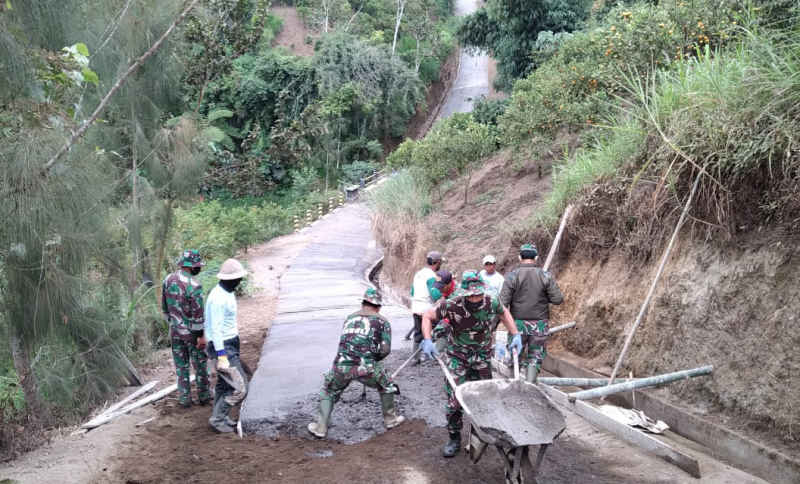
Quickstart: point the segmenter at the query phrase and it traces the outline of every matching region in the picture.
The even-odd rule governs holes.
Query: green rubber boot
[[[450,437],[449,440],[443,449],[443,456],[448,458],[453,457],[459,452],[461,444],[461,437],[460,433],[450,433]]]
[[[396,412],[394,402],[394,394],[390,393],[382,393],[380,396],[385,426],[388,429],[396,427],[405,421],[405,417],[401,415],[397,415]]]
[[[317,417],[317,421],[309,424],[307,428],[310,433],[319,438],[324,438],[327,436],[328,426],[333,407],[333,401],[326,399],[321,399],[319,410]]]

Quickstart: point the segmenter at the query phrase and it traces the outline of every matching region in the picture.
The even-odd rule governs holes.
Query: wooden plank
[[[135,402],[113,413],[102,415],[82,425],[82,428],[86,429],[90,429],[98,427],[107,423],[124,414],[141,407],[147,404],[158,400],[177,390],[177,384],[173,384],[149,396]],[[190,383],[195,380],[195,375],[191,375],[190,379]]]
[[[667,444],[643,432],[616,421],[604,414],[588,403],[578,400],[573,403],[569,401],[567,394],[556,389],[545,385],[540,385],[541,389],[551,398],[560,405],[570,410],[595,425],[613,434],[617,437],[627,442],[650,452],[668,462],[672,463],[692,476],[697,478],[701,478],[699,464],[697,460],[679,451]]]
[[[149,391],[158,384],[158,380],[150,382],[132,393],[117,403],[113,405],[101,413],[98,417],[101,416],[110,414],[114,412],[136,398],[145,393]]]

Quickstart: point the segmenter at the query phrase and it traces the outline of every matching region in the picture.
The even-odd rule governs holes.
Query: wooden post
[[[568,205],[563,213],[560,225],[556,236],[554,240],[553,244],[550,249],[546,260],[543,267],[544,272],[548,270],[551,264],[559,244],[569,216],[572,209],[572,205]]]
[[[585,400],[602,397],[612,394],[649,386],[654,386],[682,379],[711,374],[713,370],[713,366],[710,365],[702,367],[665,374],[652,377],[638,379],[621,383],[615,383],[599,388],[571,393],[567,396],[571,402],[578,400]]]
[[[684,221],[689,209],[700,180],[702,174],[698,174],[696,178],[679,220],[676,225],[667,247],[664,252],[657,272],[652,282],[647,295],[640,309],[640,311],[632,327],[627,336],[622,350],[611,373],[610,380],[615,378],[626,355],[634,335],[643,318],[645,313],[669,256],[680,229]]]

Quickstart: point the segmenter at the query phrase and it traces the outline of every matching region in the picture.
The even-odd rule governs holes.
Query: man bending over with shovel
[[[382,304],[381,294],[375,288],[368,288],[363,296],[361,310],[348,316],[343,326],[337,354],[334,360],[332,369],[325,375],[323,388],[320,393],[320,404],[317,420],[308,425],[308,431],[316,437],[325,438],[327,434],[330,416],[334,405],[351,381],[356,380],[367,386],[377,389],[380,395],[385,427],[390,430],[405,421],[404,417],[396,414],[394,402],[394,394],[399,393],[399,388],[393,382],[383,367],[382,360],[388,356],[391,350],[391,323],[379,314]]]
[[[423,314],[422,327],[423,339],[422,350],[429,358],[438,357],[438,353],[431,339],[433,321],[440,321],[447,334],[446,356],[445,363],[452,374],[458,386],[468,380],[484,380],[492,378],[490,364],[493,323],[494,316],[499,315],[508,331],[513,337],[510,347],[519,351],[522,346],[521,339],[510,313],[496,298],[487,294],[484,281],[474,271],[463,275],[460,292],[449,300],[442,300]],[[455,390],[445,381],[445,388],[448,398],[446,409],[447,427],[449,434],[449,440],[443,450],[444,457],[452,457],[459,451],[463,416],[462,409],[455,395]]]

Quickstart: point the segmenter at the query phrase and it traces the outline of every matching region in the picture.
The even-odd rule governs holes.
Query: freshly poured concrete
[[[381,256],[372,237],[369,213],[362,204],[352,204],[338,209],[306,229],[313,240],[300,254],[281,279],[277,314],[265,343],[260,360],[240,415],[244,431],[272,436],[279,433],[304,435],[306,425],[314,415],[318,402],[318,394],[323,382],[322,375],[330,369],[336,352],[342,324],[347,316],[360,308],[361,297],[368,286],[364,279],[365,273]],[[359,399],[362,385],[354,383],[334,409],[330,437],[341,441],[352,442],[364,440],[383,430],[378,394],[373,390],[369,391],[367,401],[348,403]],[[430,386],[441,387],[441,374],[431,365],[422,367],[406,368],[397,380],[403,394],[397,398],[400,409],[404,408],[436,425],[444,425],[442,412],[443,396],[432,401],[429,394],[415,394],[432,391]],[[410,343],[401,339],[413,323],[408,309],[388,303],[382,309],[382,314],[391,321],[393,332],[393,354],[384,362],[388,371],[393,372],[410,353]]]

